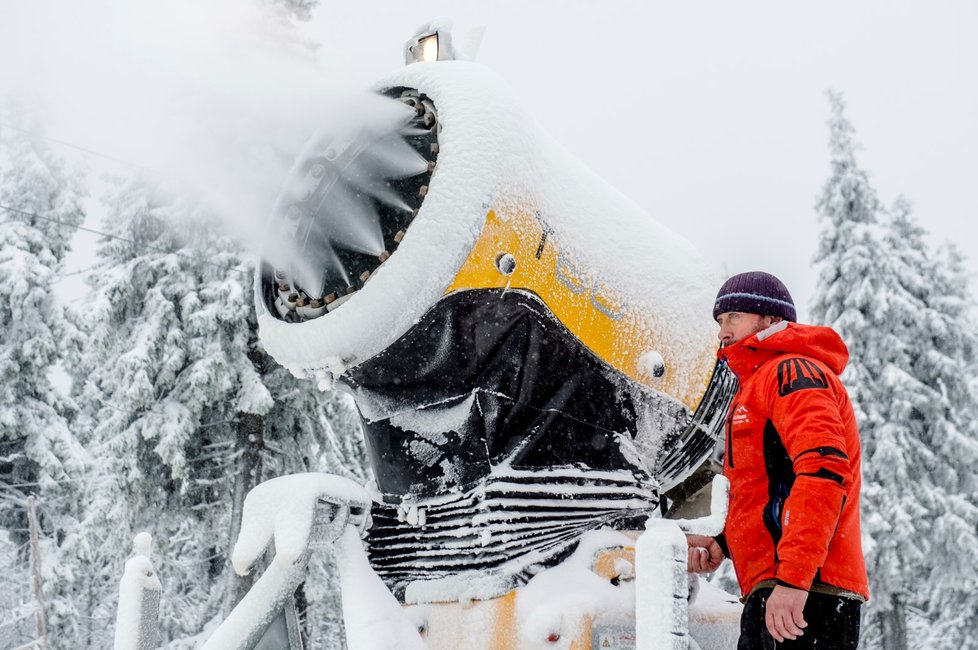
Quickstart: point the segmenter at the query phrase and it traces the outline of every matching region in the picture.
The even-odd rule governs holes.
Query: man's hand
[[[698,535],[687,535],[688,553],[688,570],[695,573],[710,573],[717,570],[724,559],[724,555],[718,543],[713,537]]]
[[[767,600],[765,620],[767,628],[774,639],[780,643],[787,639],[794,640],[799,636],[803,635],[803,628],[807,627],[807,623],[803,617],[803,612],[808,596],[808,591],[777,584]]]

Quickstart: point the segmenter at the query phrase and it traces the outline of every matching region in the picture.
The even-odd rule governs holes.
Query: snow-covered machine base
[[[675,522],[653,519],[644,533],[603,528],[581,534],[567,557],[546,569],[540,564],[531,569],[532,576],[524,585],[493,596],[469,582],[469,576],[410,591],[410,604],[403,605],[371,567],[360,535],[369,518],[367,492],[344,478],[328,475],[306,474],[277,478],[256,487],[246,501],[241,535],[232,558],[237,571],[244,572],[254,565],[270,542],[275,539],[274,555],[255,586],[216,631],[210,635],[203,647],[233,650],[270,647],[300,649],[301,641],[286,616],[295,587],[304,579],[307,560],[316,549],[335,543],[348,646],[353,650],[428,648],[432,650],[520,648],[686,648],[722,650],[734,649],[739,629],[740,606],[736,599],[703,582],[697,590],[687,589],[684,539]]]

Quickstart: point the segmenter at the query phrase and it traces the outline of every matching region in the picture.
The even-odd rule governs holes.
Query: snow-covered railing
[[[370,497],[362,487],[344,477],[312,473],[279,477],[261,484],[250,492],[244,503],[241,533],[232,554],[232,565],[239,575],[247,574],[274,540],[274,554],[267,568],[248,593],[202,646],[203,650],[241,650],[253,648],[265,641],[276,647],[301,648],[293,600],[294,591],[305,578],[307,565],[312,551],[336,543],[348,648],[410,648],[413,640],[420,642],[415,626],[409,621],[388,589],[369,568],[359,535],[369,524]]]
[[[231,563],[238,575],[247,575],[274,540],[274,554],[268,566],[254,585],[204,644],[203,649],[230,650],[253,648],[262,640],[275,641],[277,647],[302,648],[293,595],[306,576],[306,569],[313,550],[332,544],[341,536],[349,524],[361,531],[366,524],[370,501],[362,487],[347,479],[331,475],[310,473],[281,477],[264,482],[253,489],[245,499],[241,531],[232,554]]]

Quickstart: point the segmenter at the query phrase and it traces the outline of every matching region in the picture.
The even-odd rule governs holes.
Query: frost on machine
[[[628,589],[624,555],[598,572],[601,554],[631,548],[626,534],[584,556],[580,540],[600,529],[641,530],[665,494],[700,466],[714,448],[736,380],[714,364],[715,338],[710,321],[713,281],[693,247],[606,185],[543,133],[506,84],[484,67],[453,59],[449,33],[435,25],[408,44],[409,66],[377,85],[376,103],[364,108],[356,125],[315,134],[299,157],[275,209],[271,233],[255,282],[261,340],[271,355],[297,375],[351,392],[358,406],[373,476],[368,526],[363,524],[368,565],[434,647],[488,644],[533,645],[536,633],[559,648],[576,639],[634,637],[634,604],[609,627],[599,603],[578,613],[579,624],[552,623],[527,600],[525,586],[572,555],[614,588]],[[474,600],[490,613],[463,626],[437,608]],[[317,499],[342,505],[325,482]]]

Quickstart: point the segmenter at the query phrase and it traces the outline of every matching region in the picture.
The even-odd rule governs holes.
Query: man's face
[[[719,326],[718,337],[722,347],[726,347],[765,329],[778,320],[775,317],[732,311],[719,314],[716,319]]]

